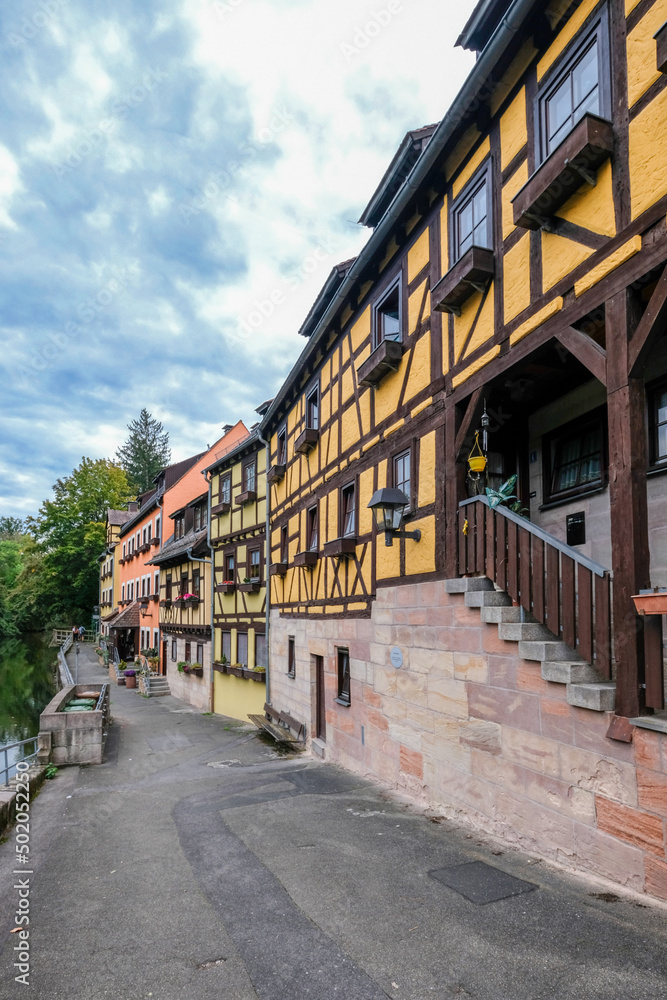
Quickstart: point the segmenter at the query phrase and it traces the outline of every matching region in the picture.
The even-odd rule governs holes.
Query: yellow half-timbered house
[[[214,592],[213,629],[214,643],[213,712],[247,721],[249,714],[262,712],[266,697],[266,670],[268,663],[267,637],[266,490],[266,449],[256,429],[236,448],[211,465],[207,470],[210,479],[211,541],[213,552]]]
[[[132,507],[136,511],[136,502],[130,502],[128,510],[107,510],[105,522],[105,549],[99,558],[100,568],[99,600],[100,608],[100,630],[103,635],[109,635],[109,624],[118,608],[121,595],[120,590],[120,579],[116,550],[119,541],[121,528],[132,516],[133,512]]]
[[[373,231],[358,258],[335,267],[300,331],[308,343],[261,422],[261,434],[270,441],[271,705],[307,725],[309,745],[318,753],[408,789],[442,809],[598,873],[667,896],[667,856],[654,857],[626,830],[667,815],[642,784],[664,788],[664,688],[661,616],[637,614],[633,595],[667,582],[667,223],[667,0],[550,0],[481,0],[458,41],[478,53],[475,67],[440,123],[408,133],[361,219]],[[621,760],[629,766],[615,787],[598,779]],[[375,523],[369,503],[386,504],[398,504]],[[651,775],[634,767],[650,759]]]

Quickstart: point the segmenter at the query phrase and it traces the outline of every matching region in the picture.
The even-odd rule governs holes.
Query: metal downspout
[[[270,621],[270,502],[270,490],[268,479],[270,452],[269,442],[263,438],[259,428],[257,432],[258,439],[265,447],[265,478],[266,528],[265,551],[265,644],[267,661],[265,678],[266,688],[266,702],[270,705],[270,648],[269,643]]]
[[[211,544],[211,510],[212,478],[209,478],[205,470],[202,473],[208,484],[207,513],[207,545],[211,556],[211,560],[203,559],[198,561],[210,564],[211,568],[210,577],[210,626],[211,648],[211,660],[209,681],[210,685],[210,710],[214,711],[214,670],[213,665],[215,653],[214,614],[214,565],[213,550]],[[188,549],[188,557],[191,558],[192,549]]]

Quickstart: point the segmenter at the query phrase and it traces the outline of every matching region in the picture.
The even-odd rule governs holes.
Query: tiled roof
[[[114,619],[118,617],[119,613],[118,611],[114,611],[105,616],[102,616],[101,621],[105,623],[111,623]]]
[[[114,628],[134,628],[139,626],[140,622],[140,605],[138,601],[134,601],[129,607],[119,613],[112,626]]]
[[[108,523],[113,526],[122,526],[129,520],[132,515],[128,510],[117,510],[109,509],[107,512]]]
[[[204,549],[201,554],[205,557],[209,554],[206,544],[207,536],[207,528],[203,528],[198,531],[191,530],[174,542],[173,534],[165,543],[161,549],[151,561],[146,565],[158,565],[166,563],[176,558],[186,556],[188,549],[192,548],[196,550],[199,545]]]

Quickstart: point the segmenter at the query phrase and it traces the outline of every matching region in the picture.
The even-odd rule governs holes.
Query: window
[[[165,599],[171,602],[172,598],[172,578],[171,574],[167,574],[165,582]]]
[[[319,429],[319,387],[315,387],[306,397],[306,427],[310,429]]]
[[[126,543],[123,543],[123,558],[127,557],[126,556]]]
[[[142,577],[141,586],[141,596],[144,597],[148,595],[149,591],[149,577]]]
[[[266,640],[265,634],[261,633],[256,633],[255,638],[255,666],[264,667],[268,666]]]
[[[159,629],[154,629],[153,632],[153,648],[158,649],[159,647]]]
[[[225,582],[234,582],[235,576],[235,557],[233,553],[225,555]]]
[[[121,600],[125,601],[125,584],[122,584],[121,591]]]
[[[237,661],[245,667],[247,667],[248,661],[248,634],[239,632],[237,635]]]
[[[288,668],[287,670],[288,676],[294,678],[296,674],[295,649],[295,638],[292,636],[288,636]]]
[[[146,538],[147,542],[150,542],[151,540],[152,531],[152,527],[151,523],[149,523],[146,530]]]
[[[338,666],[338,700],[344,704],[349,705],[351,700],[350,697],[350,675],[349,650],[345,649],[339,648],[337,652]]]
[[[192,576],[192,582],[191,593],[199,598],[200,595],[200,582],[201,574],[199,569],[193,569]]]
[[[307,510],[307,547],[308,551],[317,551],[318,547],[318,509],[316,505]]]
[[[172,639],[171,646],[171,657],[172,661],[176,661],[177,657],[177,641],[174,639]]]
[[[259,581],[261,576],[260,567],[260,549],[252,549],[249,553],[249,578],[254,581]]]
[[[287,563],[288,561],[289,544],[288,537],[288,526],[284,524],[281,528],[280,551],[280,563]]]
[[[153,591],[154,595],[158,595],[160,587],[160,575],[158,570],[154,575],[154,587]]]
[[[609,62],[607,14],[603,13],[593,28],[586,35],[567,51],[564,57],[545,78],[538,93],[538,117],[539,121],[538,158],[540,162],[549,156],[588,112],[608,119],[611,115],[608,71]]]
[[[451,249],[453,262],[457,261],[473,246],[492,248],[492,208],[490,174],[490,160],[466,186],[453,203],[451,215],[452,243]]]
[[[649,409],[651,422],[650,431],[651,436],[649,461],[651,466],[667,464],[667,383],[663,383],[649,390]]]
[[[341,490],[341,536],[356,536],[356,493],[355,484],[353,483],[348,485]]]
[[[140,547],[141,543],[141,535],[140,531],[137,531],[136,536],[136,546],[137,550]]]
[[[249,462],[243,466],[243,487],[244,491],[250,491],[254,492],[256,489],[256,464],[254,459],[250,462]]]
[[[408,449],[393,457],[392,461],[393,483],[394,487],[404,492],[407,497],[410,504],[412,503],[411,484],[411,457],[410,450]]]
[[[227,662],[231,662],[231,632],[227,631],[223,631],[221,634],[222,656]]]
[[[194,530],[199,531],[201,527],[201,507],[196,507],[194,511]]]
[[[188,665],[191,661],[191,644],[188,640],[185,643],[185,653],[184,658]]]
[[[142,533],[142,544],[146,545],[147,538],[147,534],[146,529],[144,526]]]
[[[220,478],[220,503],[231,504],[231,475],[229,474]]]
[[[155,522],[155,537],[159,539],[160,537],[160,518],[158,517]]]
[[[603,485],[605,456],[602,412],[598,411],[594,416],[589,415],[558,430],[545,439],[544,455],[546,464],[545,473],[545,503],[573,497],[583,492],[587,492]]]
[[[401,322],[401,305],[400,282],[397,282],[376,306],[374,314],[374,347],[378,346],[383,340],[402,341]]]
[[[204,654],[204,649],[203,644],[197,644],[196,649],[196,658],[197,656],[196,662],[203,666]]]
[[[287,447],[286,442],[287,438],[286,427],[282,427],[278,432],[277,439],[277,464],[282,465],[286,464],[287,452]]]
[[[185,524],[185,518],[184,513],[174,518],[174,539],[176,540],[182,538],[184,534]]]
[[[180,597],[189,592],[189,576],[187,572],[185,573],[181,573],[180,586]]]

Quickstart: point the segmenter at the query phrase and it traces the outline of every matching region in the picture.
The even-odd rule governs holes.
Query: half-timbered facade
[[[157,556],[153,558],[151,565],[159,571],[159,617],[161,638],[159,672],[168,679],[171,694],[205,711],[210,710],[211,692],[211,634],[210,553],[208,543],[208,491],[170,515],[172,530]]]
[[[214,588],[214,612],[213,616],[214,650],[213,711],[246,721],[249,714],[262,711],[266,696],[265,674],[268,663],[266,607],[268,568],[266,562],[266,448],[255,430],[239,446],[209,467],[211,516],[211,545],[213,550]]]
[[[120,576],[116,549],[118,545],[120,529],[132,515],[131,510],[117,510],[109,509],[106,514],[105,523],[105,549],[99,558],[100,570],[99,602],[100,608],[100,629],[102,634],[108,635],[110,622],[118,611],[120,596]]]
[[[361,219],[373,232],[359,257],[335,268],[301,330],[309,342],[261,423],[262,435],[270,440],[271,703],[307,725],[315,751],[410,789],[437,806],[601,874],[667,897],[664,786],[664,686],[661,617],[638,617],[632,598],[642,589],[667,583],[667,444],[667,169],[667,1],[624,0],[536,3],[531,0],[483,0],[458,41],[479,53],[475,67],[440,124],[408,134]],[[367,504],[385,486],[406,494],[402,536],[379,535]],[[483,490],[499,487],[513,475],[519,512],[488,506]],[[646,823],[662,831],[658,854],[631,832]],[[478,430],[483,447],[483,472],[466,463]]]

